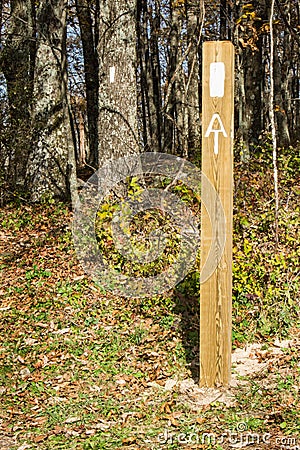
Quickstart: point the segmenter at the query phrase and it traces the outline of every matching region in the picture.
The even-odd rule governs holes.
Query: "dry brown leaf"
[[[199,424],[203,424],[205,422],[205,418],[201,417],[197,417],[196,420],[197,423]]]
[[[134,437],[129,437],[127,438],[126,438],[122,440],[122,444],[126,446],[129,446],[136,443],[136,438]]]
[[[179,427],[179,424],[177,420],[176,419],[172,413],[171,415],[167,415],[166,418],[170,421],[171,425],[175,427]]]
[[[40,416],[42,417],[36,417],[32,423],[32,425],[36,426],[38,425],[42,425],[48,421],[48,418],[44,416]]]
[[[48,328],[48,324],[47,324],[40,322],[38,322],[34,324],[34,326],[44,328]]]
[[[171,402],[166,402],[162,404],[160,410],[162,413],[171,414],[172,412],[171,408],[173,403]]]
[[[38,443],[43,441],[49,436],[46,434],[42,435],[39,435],[34,437],[33,440],[36,443]]]
[[[59,434],[63,432],[64,432],[64,428],[63,428],[60,426],[56,425],[54,428],[53,432],[55,433],[53,434]]]
[[[78,417],[70,417],[64,421],[66,422],[64,423],[68,424],[75,423],[75,422],[79,422],[81,419]]]

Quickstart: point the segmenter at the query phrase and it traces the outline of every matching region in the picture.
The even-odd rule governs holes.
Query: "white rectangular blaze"
[[[210,64],[210,97],[217,97],[221,98],[224,97],[225,72],[225,64],[222,62],[215,62]]]
[[[110,83],[114,83],[115,81],[115,66],[111,66],[113,67],[110,67]]]

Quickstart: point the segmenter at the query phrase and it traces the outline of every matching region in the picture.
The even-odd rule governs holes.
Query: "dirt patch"
[[[189,404],[192,410],[196,410],[203,406],[217,402],[222,403],[227,407],[235,406],[235,400],[234,389],[247,384],[250,379],[257,377],[263,380],[263,385],[272,384],[275,373],[284,372],[288,364],[290,358],[287,354],[286,350],[291,349],[296,349],[300,350],[300,339],[295,339],[280,341],[277,340],[266,348],[266,344],[250,344],[241,349],[236,349],[232,355],[232,378],[230,387],[217,389],[207,388],[200,388],[193,379],[184,380],[178,383],[178,389],[183,400]]]

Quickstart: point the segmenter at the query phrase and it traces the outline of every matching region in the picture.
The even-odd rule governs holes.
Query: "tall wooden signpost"
[[[234,81],[234,45],[228,41],[204,42],[203,48],[202,105],[202,172],[204,176],[214,188],[217,194],[207,198],[210,194],[202,191],[202,198],[206,198],[202,204],[201,227],[201,268],[203,268],[212,250],[215,256],[215,266],[211,263],[211,273],[206,280],[202,280],[200,290],[200,386],[206,387],[225,386],[230,383],[231,367],[232,267],[232,241],[233,177]]]

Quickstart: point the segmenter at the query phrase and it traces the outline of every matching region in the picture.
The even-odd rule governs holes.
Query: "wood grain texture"
[[[229,385],[231,372],[232,286],[232,237],[233,193],[233,152],[234,102],[234,47],[230,41],[217,41],[215,42],[205,42],[203,46],[202,128],[202,172],[208,179],[216,191],[221,202],[216,201],[217,196],[213,196],[202,183],[201,247],[201,271],[206,263],[210,252],[214,251],[214,259],[210,262],[211,274],[209,278],[201,281],[200,290],[200,386],[212,387]],[[216,62],[225,62],[225,84],[223,97],[210,97],[210,64]],[[223,125],[227,136],[221,131],[217,133],[213,130],[221,130],[220,120]],[[211,123],[213,114],[217,114],[220,119],[216,119]],[[218,140],[218,151],[216,155],[216,133]]]

